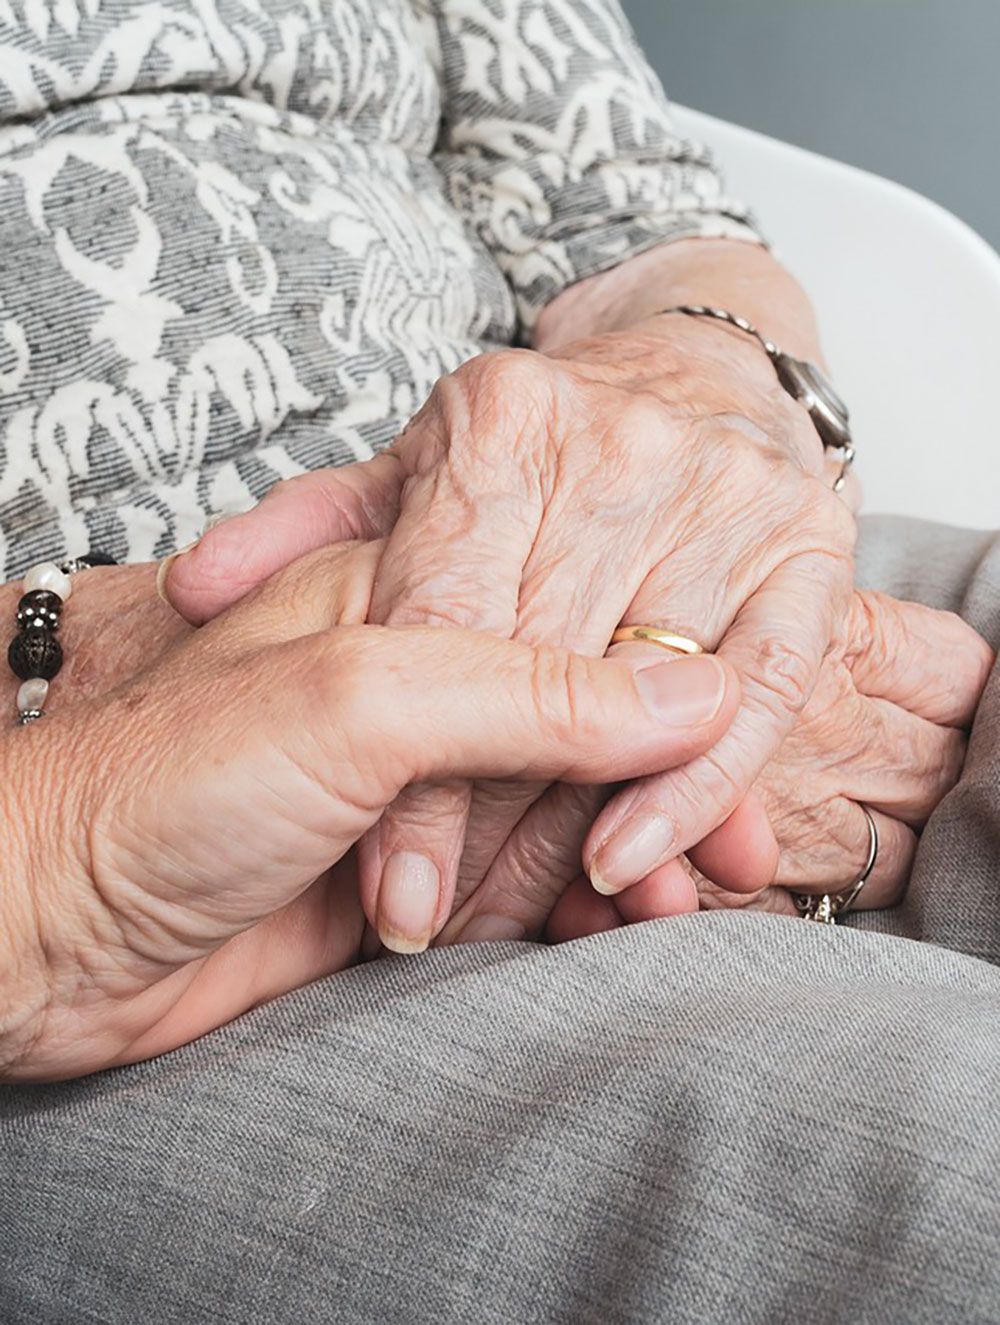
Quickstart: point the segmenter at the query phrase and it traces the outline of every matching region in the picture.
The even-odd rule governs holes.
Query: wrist
[[[830,455],[837,457],[838,476],[831,485],[836,492],[842,489],[854,457],[846,408],[821,368],[787,354],[761,333],[749,320],[724,309],[697,305],[684,305],[661,310],[656,317],[687,318],[729,334],[736,334],[753,347],[759,358],[765,356],[777,382],[788,398],[797,408],[798,422],[804,414],[810,425],[799,438],[797,429],[792,429],[789,437],[795,439],[796,449],[808,468],[819,470]]]
[[[549,357],[596,369],[604,381],[611,374],[630,390],[640,385],[683,418],[698,418],[704,426],[724,432],[743,433],[755,446],[783,455],[796,466],[815,477],[825,473],[828,454],[807,409],[787,392],[766,349],[751,335],[722,321],[664,313],[626,330],[581,340],[552,352]]]
[[[645,321],[663,308],[684,304],[709,304],[728,308],[753,322],[767,336],[787,352],[822,365],[823,357],[815,316],[809,300],[801,286],[767,249],[745,241],[691,239],[662,244],[608,271],[570,287],[545,309],[537,325],[534,346],[545,353],[571,340],[608,331],[621,331]]]
[[[190,635],[193,630],[155,592],[155,564],[90,569],[73,576],[73,592],[62,613],[58,636],[63,652],[63,666],[51,683],[43,723],[81,701],[95,699],[153,665],[166,649]],[[22,580],[0,585],[0,627],[8,632],[0,637],[4,651],[15,635],[17,606],[23,593]],[[8,718],[13,725],[17,712],[16,697],[21,683],[3,658],[0,667],[0,732]]]

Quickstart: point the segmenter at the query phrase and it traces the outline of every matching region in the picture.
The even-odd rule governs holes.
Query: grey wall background
[[[1000,250],[1000,0],[622,0],[638,34],[673,100],[898,180],[952,209]]]

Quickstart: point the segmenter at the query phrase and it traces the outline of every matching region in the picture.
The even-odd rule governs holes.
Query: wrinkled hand
[[[995,658],[989,646],[957,616],[861,590],[852,599],[847,642],[825,661],[817,687],[790,735],[753,789],[752,800],[690,853],[690,861],[670,863],[639,884],[612,898],[597,895],[579,871],[580,856],[602,793],[593,788],[554,787],[517,828],[480,888],[446,928],[444,938],[457,942],[484,933],[541,932],[560,942],[628,923],[709,908],[746,906],[788,915],[796,911],[789,891],[817,893],[840,890],[857,874],[867,857],[868,831],[859,803],[869,806],[881,839],[876,867],[857,904],[862,908],[883,908],[899,902],[908,881],[919,830],[958,779],[965,755],[966,737]],[[756,808],[767,810],[774,837],[763,826]]]
[[[769,815],[780,849],[772,887],[755,894],[741,865],[741,844],[736,836],[699,862],[725,881],[744,888],[743,903],[789,914],[794,909],[787,889],[810,894],[839,891],[856,876],[867,854],[868,832],[858,804],[868,805],[880,834],[877,864],[858,902],[859,908],[876,909],[896,905],[905,893],[921,828],[959,779],[965,759],[967,736],[995,660],[991,647],[959,616],[861,591],[854,597],[848,646],[840,659],[831,659],[799,723],[755,788]],[[733,894],[701,879],[702,906],[732,905]]]
[[[152,1056],[188,1041],[262,1001],[342,967],[359,954],[364,921],[355,876],[338,863],[409,783],[475,777],[596,781],[637,775],[690,759],[716,742],[737,709],[738,685],[732,671],[714,659],[591,660],[480,634],[349,625],[366,618],[377,545],[322,550],[290,567],[209,627],[168,647],[159,662],[100,696],[55,706],[41,723],[0,733],[6,885],[0,900],[0,967],[6,978],[0,1010],[0,1059],[9,1079],[51,1079]],[[390,859],[387,871],[399,907],[407,905],[406,874]],[[94,571],[76,603],[114,573]]]
[[[335,537],[391,531],[376,576],[370,620],[386,624],[472,627],[531,643],[549,642],[585,655],[601,656],[620,622],[662,624],[695,638],[732,664],[742,682],[743,704],[729,732],[708,755],[624,790],[599,814],[586,860],[594,882],[607,891],[624,889],[694,846],[734,812],[807,703],[849,603],[854,521],[823,476],[823,454],[807,414],[783,392],[765,355],[738,333],[680,318],[662,318],[637,331],[596,337],[548,358],[528,352],[504,352],[479,358],[444,380],[390,454],[350,471],[309,476],[278,489],[257,511],[217,528],[169,571],[167,593],[188,620],[204,620],[292,556]],[[483,875],[543,786],[516,789],[454,784],[407,788],[358,850],[364,893],[378,898],[387,861],[403,852],[423,886],[423,904],[397,916],[388,896],[372,908],[386,942],[409,950],[425,946]]]

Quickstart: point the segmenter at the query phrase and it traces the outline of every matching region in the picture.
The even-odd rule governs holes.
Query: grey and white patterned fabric
[[[569,284],[666,240],[692,236],[757,237],[744,208],[730,199],[704,150],[675,136],[664,98],[614,0],[0,0],[0,561],[9,577],[33,560],[93,544],[129,561],[158,557],[199,532],[208,514],[249,505],[278,480],[318,466],[365,458],[390,443],[442,374],[483,350],[528,339],[540,310]]]

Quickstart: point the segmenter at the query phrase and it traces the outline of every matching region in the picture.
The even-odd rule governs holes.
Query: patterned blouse
[[[365,458],[390,443],[442,374],[482,351],[527,341],[541,309],[567,286],[666,240],[695,236],[756,237],[744,208],[728,198],[705,150],[675,135],[662,91],[640,53],[616,0],[0,0],[0,560],[8,577],[39,558],[96,546],[124,560],[154,559],[199,533],[208,514],[248,506],[278,480],[315,467]]]

